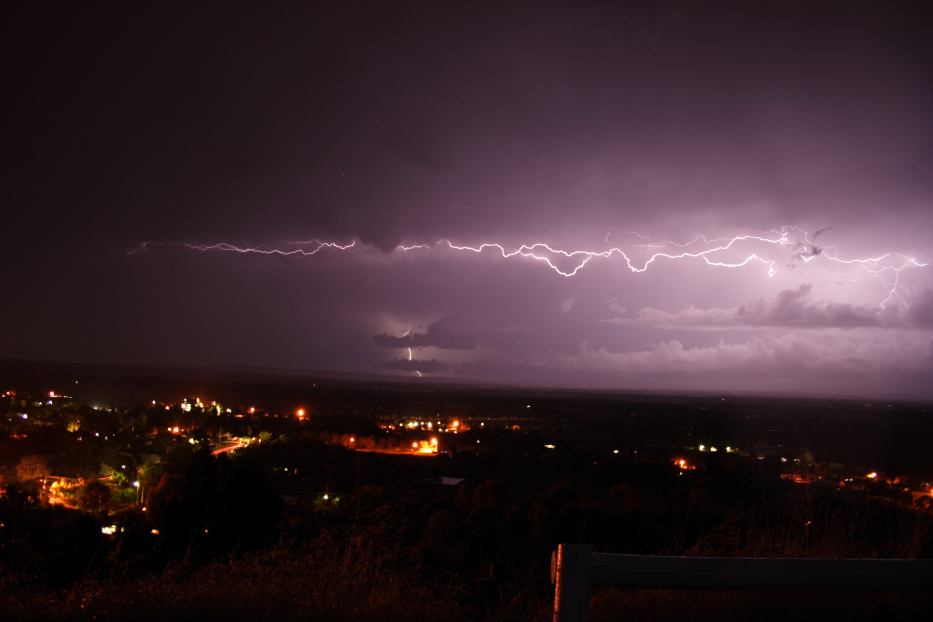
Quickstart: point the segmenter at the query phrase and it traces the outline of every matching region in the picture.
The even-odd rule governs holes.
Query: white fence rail
[[[806,590],[899,592],[908,591],[933,591],[933,560],[847,559],[740,558],[674,557],[593,553],[592,546],[580,544],[561,544],[552,554],[551,577],[555,587],[554,622],[582,622],[586,619],[590,586],[610,586],[636,588],[791,591]]]

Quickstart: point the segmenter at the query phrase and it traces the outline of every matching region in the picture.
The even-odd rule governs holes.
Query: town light
[[[689,471],[696,470],[695,466],[690,464],[685,458],[678,457],[673,459],[673,464],[681,471]]]

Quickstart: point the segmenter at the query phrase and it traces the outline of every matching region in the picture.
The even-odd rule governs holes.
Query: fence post
[[[553,622],[585,622],[588,612],[592,546],[581,544],[558,544],[558,550],[552,553],[552,580],[555,585],[554,613]]]

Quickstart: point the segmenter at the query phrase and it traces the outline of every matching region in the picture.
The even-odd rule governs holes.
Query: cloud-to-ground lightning
[[[413,362],[413,351],[410,345],[407,349],[408,362]],[[405,333],[403,333],[402,337],[409,337],[412,333],[412,328],[410,325]],[[421,371],[415,368],[414,372],[417,377],[421,378],[423,375]]]
[[[809,263],[817,259],[833,263],[838,271],[845,267],[855,267],[861,269],[865,278],[877,278],[890,288],[888,294],[880,304],[884,307],[894,301],[908,305],[899,291],[900,272],[908,268],[924,268],[929,264],[895,251],[862,257],[843,257],[832,247],[819,246],[815,240],[829,228],[818,229],[812,236],[803,228],[796,226],[785,226],[770,231],[711,238],[699,235],[684,244],[669,240],[655,241],[644,234],[613,228],[605,236],[605,249],[565,249],[544,241],[537,241],[510,246],[494,241],[486,241],[476,244],[458,244],[446,238],[427,243],[399,244],[393,250],[398,253],[427,252],[438,249],[474,254],[493,253],[505,260],[524,259],[540,263],[560,277],[574,277],[594,260],[620,259],[631,273],[646,273],[653,264],[663,261],[700,261],[713,268],[736,269],[756,264],[764,266],[768,276],[773,277],[781,268],[798,261]],[[238,245],[227,242],[205,244],[181,243],[183,247],[194,251],[286,256],[312,256],[324,251],[375,250],[356,239],[344,243],[314,239],[302,242],[289,242],[286,247]],[[757,252],[747,252],[734,258],[728,257],[749,244],[782,247],[792,252],[787,260],[768,258]],[[627,249],[612,241],[615,234],[622,234],[634,240]],[[146,241],[130,253],[135,254],[156,244]],[[654,251],[640,260],[634,257],[646,248]]]

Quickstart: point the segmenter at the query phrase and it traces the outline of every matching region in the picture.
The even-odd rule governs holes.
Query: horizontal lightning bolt
[[[726,243],[696,252],[685,251],[677,253],[658,252],[652,255],[640,265],[636,264],[626,252],[619,247],[613,247],[599,251],[579,250],[571,251],[555,248],[546,243],[540,242],[522,246],[510,251],[499,243],[484,243],[478,246],[468,246],[456,245],[446,239],[440,242],[453,250],[480,253],[486,250],[495,250],[505,259],[521,256],[545,263],[548,267],[563,277],[573,277],[594,258],[610,258],[614,256],[621,257],[630,271],[637,273],[646,272],[649,266],[659,259],[703,259],[709,266],[728,268],[739,268],[756,261],[767,265],[770,277],[776,273],[775,261],[764,259],[753,253],[739,262],[726,262],[710,259],[712,254],[729,250],[738,242],[750,240],[774,244],[791,244],[786,236],[771,238],[754,235],[741,235],[729,239]],[[551,261],[543,252],[578,261],[570,271],[562,269]]]
[[[668,240],[658,242],[643,234],[613,228],[604,237],[607,247],[599,250],[568,250],[543,242],[534,242],[512,247],[496,242],[483,242],[477,245],[456,244],[449,239],[441,239],[431,243],[401,244],[394,248],[395,252],[404,253],[442,248],[458,252],[480,254],[488,251],[497,254],[506,260],[522,258],[541,263],[561,277],[574,277],[593,260],[620,258],[631,273],[644,273],[657,261],[697,260],[716,268],[735,269],[754,264],[766,266],[768,276],[774,276],[779,271],[779,261],[751,252],[742,258],[730,261],[721,258],[722,254],[735,250],[738,245],[746,242],[796,249],[793,258],[808,263],[818,258],[836,264],[837,271],[846,266],[861,268],[867,278],[877,278],[890,288],[888,295],[881,303],[882,308],[893,301],[908,305],[899,291],[900,272],[907,268],[922,268],[930,265],[896,252],[888,252],[875,256],[856,258],[844,258],[837,255],[834,248],[822,248],[814,242],[806,230],[796,226],[784,226],[779,229],[759,234],[745,234],[710,239],[700,234],[684,244]],[[324,250],[342,251],[363,250],[372,251],[373,247],[359,243],[356,239],[343,243],[313,239],[308,241],[290,242],[286,248],[254,246],[240,246],[226,242],[207,244],[181,243],[183,247],[194,251],[287,256],[313,256]],[[634,239],[631,249],[658,249],[643,260],[637,261],[619,245],[612,243],[613,234],[622,234]],[[145,242],[129,252],[135,254],[163,243]],[[814,239],[824,231],[814,233]],[[884,280],[893,275],[893,281]]]
[[[317,240],[311,240],[288,243],[297,247],[290,249],[267,248],[244,246],[240,247],[226,242],[204,245],[184,243],[183,246],[190,249],[204,252],[209,251],[222,251],[244,253],[252,253],[265,255],[296,256],[313,256],[325,248],[343,251],[353,248],[357,245],[356,239],[344,245],[334,242],[325,242]],[[303,248],[310,245],[312,248]]]

